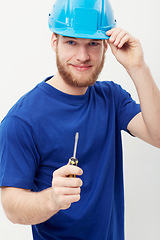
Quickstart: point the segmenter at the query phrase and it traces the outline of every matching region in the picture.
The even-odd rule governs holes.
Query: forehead
[[[91,42],[101,42],[104,40],[100,39],[91,39],[79,38],[64,36],[60,35],[60,38],[65,41],[65,40],[69,40],[76,41],[84,43]]]

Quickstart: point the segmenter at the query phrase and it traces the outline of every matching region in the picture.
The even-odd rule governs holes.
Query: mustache
[[[94,63],[90,61],[86,60],[88,61],[82,62],[84,63],[80,62],[82,63],[76,62],[69,62],[66,64],[71,65],[82,67],[95,65],[94,64]]]

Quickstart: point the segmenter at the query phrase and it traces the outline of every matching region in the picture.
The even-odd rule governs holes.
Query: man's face
[[[59,35],[57,40],[56,53],[56,59],[58,71],[60,75],[65,82],[71,86],[80,87],[87,87],[93,85],[96,81],[103,67],[105,58],[105,52],[107,48],[107,44],[100,40],[95,40],[75,38],[65,37]]]

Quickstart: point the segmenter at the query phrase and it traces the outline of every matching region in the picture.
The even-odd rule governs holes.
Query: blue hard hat
[[[109,0],[56,0],[48,19],[49,27],[51,31],[56,33],[60,35],[78,38],[97,39],[106,39],[110,38],[106,35],[106,32],[116,26],[116,21],[114,18],[112,9]]]

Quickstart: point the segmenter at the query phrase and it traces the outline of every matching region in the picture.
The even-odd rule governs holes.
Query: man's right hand
[[[1,187],[1,194],[2,204],[7,217],[11,222],[26,225],[33,225],[41,223],[46,221],[54,215],[61,209],[66,209],[70,207],[71,203],[76,202],[80,200],[80,188],[82,185],[82,180],[79,178],[72,178],[66,177],[71,174],[80,175],[84,173],[79,167],[70,165],[66,165],[56,170],[53,174],[52,187],[46,189],[39,192],[34,192],[28,189],[24,189],[12,187]]]
[[[83,183],[81,179],[79,178],[69,178],[68,175],[72,174],[77,175],[79,176],[83,174],[83,170],[80,168],[76,166],[68,165],[66,165],[58,169],[53,172],[52,189],[52,195],[53,201],[57,208],[57,209],[61,210],[62,209],[68,209],[71,205],[71,203],[76,202],[80,200],[80,197],[81,187]]]

